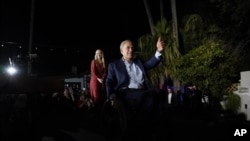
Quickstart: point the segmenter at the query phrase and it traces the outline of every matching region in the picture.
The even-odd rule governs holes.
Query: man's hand
[[[160,38],[162,37],[159,37],[157,43],[156,47],[157,45],[157,51],[161,53],[164,49],[165,45],[164,41]]]

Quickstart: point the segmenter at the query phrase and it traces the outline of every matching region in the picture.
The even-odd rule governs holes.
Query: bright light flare
[[[17,73],[17,69],[15,67],[11,66],[10,65],[7,69],[7,73],[11,75],[13,75]]]

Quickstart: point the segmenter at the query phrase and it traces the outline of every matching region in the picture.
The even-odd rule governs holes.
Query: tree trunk
[[[154,25],[151,13],[148,2],[147,0],[144,0],[144,4],[148,19],[151,32],[151,33],[154,37],[155,34],[154,27]]]
[[[177,20],[176,5],[175,0],[171,0],[171,7],[172,15],[172,19],[173,23],[172,21],[173,27],[173,35],[175,40],[177,44],[177,47],[179,47],[178,32],[178,25]]]
[[[162,20],[165,16],[164,15],[164,7],[163,0],[160,0],[160,15]]]
[[[175,0],[171,0],[171,4],[172,18],[173,34],[173,36],[176,42],[177,48],[179,48],[178,29],[177,16],[176,9],[176,5]],[[174,79],[173,82],[174,80],[173,84],[175,88],[175,92],[180,89],[180,84],[179,80]]]

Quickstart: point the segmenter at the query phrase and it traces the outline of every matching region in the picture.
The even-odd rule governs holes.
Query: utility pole
[[[28,53],[28,75],[31,75],[32,73],[32,58],[31,56],[32,52],[33,36],[34,17],[35,7],[35,0],[31,0],[31,4],[30,19],[30,23],[29,38],[29,42],[28,46],[29,44]]]

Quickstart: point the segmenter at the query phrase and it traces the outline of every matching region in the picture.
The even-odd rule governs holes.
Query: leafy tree
[[[204,20],[200,15],[196,14],[190,14],[192,15],[187,15],[183,17],[182,21],[182,25],[180,28],[180,32],[182,36],[183,40],[183,45],[185,50],[181,52],[185,52],[183,54],[195,48],[201,44],[202,44],[202,41],[212,38],[216,38],[221,35],[221,30],[219,27]]]
[[[233,81],[238,76],[239,70],[239,66],[242,60],[242,47],[247,45],[248,42],[247,37],[237,44],[234,40],[237,36],[230,36],[233,28],[227,28],[223,27],[221,28],[213,23],[219,23],[214,20],[209,19],[209,17],[218,18],[218,15],[216,15],[212,12],[209,16],[196,14],[187,15],[182,18],[182,23],[179,27],[180,36],[183,40],[179,42],[174,38],[173,29],[173,25],[163,18],[156,24],[152,32],[152,24],[150,25],[152,33],[143,36],[138,39],[138,50],[137,54],[143,58],[149,58],[155,51],[155,44],[157,37],[161,36],[166,42],[166,48],[164,52],[164,56],[163,61],[159,67],[151,71],[150,72],[151,79],[154,84],[159,84],[159,79],[161,80],[166,77],[171,77],[176,82],[182,81],[184,84],[190,81],[194,82],[201,88],[211,89],[213,96],[222,96],[224,93],[227,86],[231,85]],[[212,6],[220,6],[226,8],[227,3],[231,4],[236,0],[231,0],[228,2],[224,2],[220,0],[213,0]],[[242,5],[237,2],[238,9],[237,14],[241,13],[242,9]],[[230,21],[234,20],[239,23],[243,20],[232,17]],[[243,10],[245,16],[248,10]],[[223,16],[223,12],[218,14]],[[201,17],[206,17],[206,20],[205,20]],[[203,14],[208,13],[203,11]],[[215,9],[215,7],[209,7]],[[152,23],[152,16],[151,19],[151,24]],[[224,34],[229,32],[230,34]],[[229,40],[233,38],[233,41]]]
[[[239,59],[237,53],[229,52],[222,50],[223,42],[219,40],[208,40],[196,48],[191,50],[185,55],[180,58],[177,63],[177,69],[178,67],[177,75],[185,84],[191,81],[196,83],[201,89],[210,89],[213,95],[218,97],[224,94],[227,87],[232,84],[232,80],[237,74],[235,71],[235,67],[237,66]]]
[[[249,26],[250,22],[249,18],[250,14],[250,1],[246,0],[208,0],[218,9],[215,9],[216,13],[213,14],[217,24],[222,27],[223,31],[223,36],[224,40],[231,44],[233,48],[239,48],[241,51],[242,49],[241,56],[244,60],[238,63],[240,63],[239,71],[248,70],[250,69],[250,65],[249,65],[248,61],[250,58],[249,54],[250,52],[249,43],[250,45],[250,30]]]
[[[224,35],[221,29],[216,24],[211,24],[207,21],[202,19],[201,15],[195,14],[191,14],[193,15],[188,15],[183,18],[183,28],[180,29],[184,44],[184,48],[185,50],[183,56],[178,61],[177,65],[178,71],[176,74],[179,78],[184,84],[192,81],[198,84],[202,88],[210,89],[215,96],[220,96],[224,93],[227,86],[231,85],[238,75],[238,67],[243,58],[240,55],[241,51],[240,48],[235,48],[231,43],[224,40]]]

